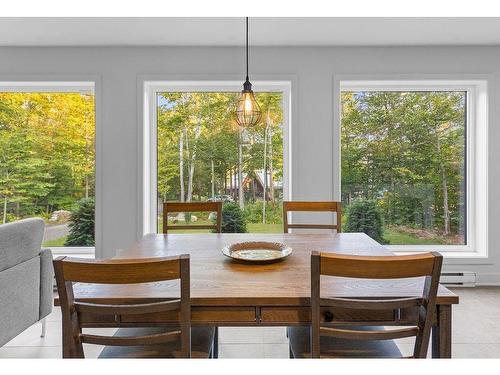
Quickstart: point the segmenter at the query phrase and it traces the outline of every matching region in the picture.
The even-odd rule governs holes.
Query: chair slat
[[[356,340],[384,340],[404,338],[409,337],[416,336],[419,330],[418,327],[404,328],[400,329],[382,330],[375,330],[371,331],[347,329],[336,328],[332,328],[320,327],[320,335],[324,336],[328,336],[345,339]]]
[[[102,260],[80,259],[74,259],[66,257],[62,264],[65,281],[102,284],[124,284],[143,283],[178,279],[180,276],[180,265],[178,257],[165,257],[138,259]]]
[[[105,336],[85,334],[80,334],[80,338],[82,343],[101,345],[122,346],[131,346],[154,345],[179,340],[181,336],[181,331],[179,330],[159,334],[142,336],[121,337],[113,336]]]
[[[217,229],[217,227],[214,223],[214,225],[168,225],[166,226],[167,230],[170,229],[175,229],[179,230],[188,229]]]
[[[341,202],[331,201],[284,201],[283,204],[285,208],[289,211],[305,212],[310,211],[327,211],[334,212],[341,206]]]
[[[331,224],[288,224],[288,228],[291,229],[337,229],[337,225]]]
[[[321,253],[321,275],[355,278],[386,279],[405,278],[428,276],[432,275],[434,268],[435,258],[431,253],[399,256],[359,256],[328,253]]]
[[[356,309],[379,310],[389,310],[394,309],[416,307],[421,306],[423,302],[423,298],[405,298],[385,299],[381,300],[377,299],[370,300],[364,299],[331,298],[329,299],[323,298],[320,302],[322,306],[329,306],[339,308]]]
[[[164,312],[180,309],[180,300],[175,300],[171,301],[167,301],[143,304],[123,305],[100,304],[81,302],[75,302],[74,306],[77,312],[98,315],[131,315]]]
[[[168,208],[168,212],[216,212],[218,211],[218,209],[222,202],[167,202],[163,204]]]

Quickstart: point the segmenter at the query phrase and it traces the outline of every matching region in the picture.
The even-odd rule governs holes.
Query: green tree
[[[232,203],[227,203],[223,205],[222,214],[222,233],[247,233],[246,222],[243,211],[240,208],[238,204]]]
[[[72,212],[69,226],[70,232],[65,242],[65,246],[95,246],[95,200],[92,198],[83,198],[78,202],[76,207]]]
[[[345,228],[345,232],[361,232],[366,234],[378,242],[382,243],[386,242],[383,237],[383,225],[381,212],[375,201],[364,199],[356,199],[349,208]]]

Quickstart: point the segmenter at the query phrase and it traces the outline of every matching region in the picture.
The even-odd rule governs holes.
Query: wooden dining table
[[[332,252],[357,255],[393,255],[389,250],[363,233],[339,233],[303,234],[294,233],[274,234],[147,234],[129,249],[118,253],[115,258],[143,258],[190,254],[192,325],[233,326],[289,326],[310,324],[310,255],[312,251]],[[74,287],[76,300],[100,303],[142,303],[179,298],[179,288],[177,283],[172,281],[141,284],[113,285],[77,284]],[[371,298],[413,297],[422,295],[423,280],[418,278],[397,280],[367,280],[327,277],[322,282],[322,297]],[[265,264],[254,264],[237,262],[223,255],[221,249],[226,245],[246,241],[267,241],[284,243],[292,248],[292,254],[280,262]],[[439,286],[437,308],[432,334],[432,357],[437,358],[451,358],[452,306],[459,303],[458,296],[443,286]],[[414,325],[418,312],[412,308],[383,311],[359,311],[336,309],[332,311],[326,305],[322,310],[323,319],[336,319],[354,324],[369,321],[371,325]],[[167,325],[175,321],[177,316],[153,313],[137,316],[115,316],[100,317],[81,315],[83,327],[118,327]],[[63,335],[69,331],[63,324]]]

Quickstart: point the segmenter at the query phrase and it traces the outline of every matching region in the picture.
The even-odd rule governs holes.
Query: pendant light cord
[[[248,65],[248,22],[249,18],[247,16],[246,18],[246,78],[247,82],[249,79],[248,70],[249,72]]]

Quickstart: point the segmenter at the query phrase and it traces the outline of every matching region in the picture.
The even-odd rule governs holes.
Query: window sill
[[[438,248],[430,250],[426,249],[422,249],[419,251],[412,249],[402,249],[399,246],[398,249],[391,249],[391,246],[387,246],[394,254],[399,255],[404,255],[415,254],[420,253],[426,251],[436,251],[442,254],[446,265],[465,265],[488,264],[493,264],[486,252],[466,251],[462,250],[444,249],[440,249]]]
[[[61,256],[75,257],[84,258],[91,258],[91,259],[95,258],[95,247],[44,247],[51,249],[52,253],[54,257]]]

